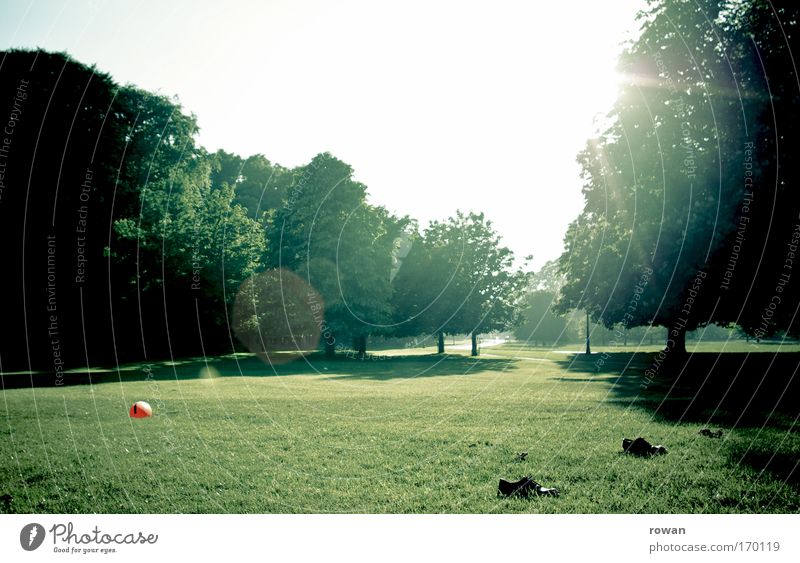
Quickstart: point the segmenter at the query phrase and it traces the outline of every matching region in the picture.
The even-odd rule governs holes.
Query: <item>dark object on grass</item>
[[[516,460],[519,461],[524,461],[527,459],[528,453],[529,452],[521,452],[516,454]]]
[[[697,433],[701,435],[712,438],[721,438],[723,435],[723,430],[719,429],[713,431],[707,428],[703,428]]]
[[[547,488],[532,480],[531,477],[526,476],[515,482],[511,482],[500,478],[498,490],[499,494],[506,496],[518,496],[523,498],[527,498],[532,495],[559,497],[559,490],[555,488]]]
[[[623,452],[638,456],[645,457],[666,454],[668,450],[662,445],[653,445],[643,438],[639,437],[633,440],[625,438],[622,444]]]

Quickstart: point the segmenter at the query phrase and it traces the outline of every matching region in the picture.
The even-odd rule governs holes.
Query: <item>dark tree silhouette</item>
[[[610,125],[579,155],[584,181],[585,208],[568,230],[560,267],[567,280],[561,289],[560,311],[581,306],[608,327],[620,322],[629,327],[652,324],[668,327],[667,348],[684,353],[686,332],[705,325],[739,323],[754,333],[763,311],[771,314],[769,330],[784,329],[795,332],[790,322],[797,307],[796,291],[779,289],[781,272],[797,220],[798,200],[789,195],[795,166],[790,157],[795,147],[795,133],[784,126],[793,122],[799,87],[779,21],[790,38],[798,23],[797,8],[782,7],[773,11],[765,1],[736,2],[705,0],[694,4],[672,0],[651,1],[642,18],[642,34],[621,56],[620,69],[628,79],[609,117]],[[780,311],[770,311],[772,295],[781,299]]]

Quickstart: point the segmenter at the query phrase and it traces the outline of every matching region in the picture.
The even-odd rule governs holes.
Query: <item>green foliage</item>
[[[120,208],[112,206],[118,173],[127,144],[116,126],[120,123],[117,86],[108,74],[79,62],[65,54],[41,51],[5,50],[0,53],[0,107],[4,131],[0,136],[0,251],[4,267],[0,282],[3,320],[9,328],[0,341],[0,361],[4,371],[34,366],[53,371],[55,359],[67,365],[79,365],[103,353],[106,360],[113,354],[112,327],[108,312],[108,270],[104,254],[112,215]],[[57,319],[57,335],[47,335],[54,315]],[[53,358],[53,336],[58,340],[58,358]],[[57,299],[46,291],[48,275]],[[83,304],[92,298],[90,311]],[[34,258],[47,256],[47,261]]]
[[[521,270],[513,268],[513,252],[501,245],[499,236],[483,214],[457,212],[456,216],[441,222],[434,220],[422,234],[414,234],[411,239],[412,246],[394,280],[395,292],[394,300],[396,319],[401,333],[418,334],[422,332],[455,334],[488,332],[504,330],[514,325],[518,317],[520,297],[528,279]]]
[[[212,171],[220,163],[195,144],[197,129],[194,117],[185,115],[177,102],[133,88],[123,88],[117,99],[131,116],[131,127],[127,136],[129,151],[122,173],[120,207],[116,215],[109,253],[122,300],[139,310],[143,330],[150,334],[163,317],[166,330],[170,319],[195,318],[209,340],[208,349],[217,349],[224,341],[216,337],[226,330],[229,309],[241,283],[263,267],[266,250],[265,219],[254,220],[236,200],[235,186],[224,181],[212,184]],[[169,337],[170,353],[196,353],[202,350],[199,342],[192,343],[182,332]],[[164,343],[157,337],[151,347],[159,351]]]
[[[577,340],[577,336],[568,331],[567,319],[563,316],[558,316],[552,312],[551,308],[555,300],[555,294],[547,291],[537,290],[529,292],[524,301],[525,305],[521,313],[522,321],[514,330],[514,334],[517,339],[533,344],[548,345],[553,345],[559,342],[569,342]]]
[[[257,219],[282,205],[286,197],[287,192],[293,181],[294,172],[276,164],[272,163],[261,154],[254,155],[244,159],[236,155],[227,153],[223,150],[219,150],[210,157],[212,162],[211,179],[212,185],[218,185],[227,184],[235,187],[235,202],[245,208],[251,218]]]
[[[235,202],[235,187],[225,182],[211,186],[211,169],[216,162],[193,143],[197,130],[194,118],[183,114],[180,106],[164,97],[126,87],[118,98],[121,103],[133,104],[129,111],[135,111],[134,125],[128,137],[132,151],[127,163],[128,191],[138,198],[121,212],[113,227],[117,238],[113,256],[121,262],[136,260],[136,278],[144,291],[162,287],[167,282],[182,284],[186,287],[198,282],[202,292],[220,305],[232,298],[239,283],[261,268],[266,247],[262,224],[248,217],[246,210]],[[212,311],[221,322],[224,317],[224,308]]]
[[[352,179],[352,167],[326,153],[318,155],[308,164],[295,171],[293,184],[289,190],[283,206],[276,210],[269,231],[269,259],[272,267],[286,268],[296,272],[321,294],[325,304],[325,323],[334,335],[360,335],[389,330],[390,323],[391,276],[394,244],[408,220],[396,218],[383,208],[367,203],[366,187]]]
[[[559,267],[558,260],[552,260],[547,262],[536,272],[530,275],[530,287],[536,290],[546,291],[557,294],[564,282],[564,276],[559,271]]]
[[[583,170],[585,209],[570,226],[558,267],[565,277],[558,306],[561,312],[572,308],[587,308],[595,319],[610,327],[623,322],[626,327],[652,324],[675,328],[681,333],[713,322],[724,325],[734,322],[755,325],[765,303],[774,292],[781,254],[786,252],[768,239],[777,219],[777,229],[785,240],[797,217],[797,201],[782,196],[769,171],[782,158],[789,158],[793,139],[784,144],[785,156],[775,150],[774,93],[797,86],[777,69],[788,69],[785,40],[779,33],[776,15],[790,28],[798,25],[797,8],[770,12],[765,1],[705,0],[697,4],[678,0],[652,0],[641,17],[642,35],[625,49],[618,67],[627,80],[609,116],[607,125],[577,158]],[[797,96],[777,98],[785,123],[791,123]],[[795,309],[788,305],[771,329],[789,322],[788,316]],[[736,235],[743,222],[748,224],[744,246]],[[762,62],[773,63],[766,83]],[[783,206],[774,207],[776,196],[783,200]]]
[[[116,123],[117,135],[123,136],[126,142],[125,158],[122,163],[115,193],[115,219],[110,246],[107,251],[113,262],[118,276],[126,279],[122,286],[137,285],[137,291],[146,292],[162,284],[164,275],[161,262],[162,235],[173,220],[168,208],[168,202],[173,188],[179,194],[187,184],[204,180],[196,162],[201,157],[193,139],[198,132],[195,117],[185,115],[177,103],[163,96],[157,95],[132,87],[122,87],[115,99],[121,119]]]
[[[272,364],[285,362],[295,358],[301,351],[315,348],[318,344],[322,325],[322,298],[296,274],[286,270],[267,270],[246,280],[239,289],[232,311],[232,328],[236,336],[247,348]]]
[[[242,281],[262,268],[266,245],[262,224],[250,218],[243,207],[235,203],[234,187],[226,184],[214,189],[208,181],[207,167],[199,165],[199,177],[193,179],[190,176],[171,199],[162,234],[166,261],[174,265],[173,275],[190,275],[188,267],[195,269],[198,263],[204,269],[203,276],[225,284],[221,287],[201,284],[205,291],[218,291],[223,288],[229,300]]]

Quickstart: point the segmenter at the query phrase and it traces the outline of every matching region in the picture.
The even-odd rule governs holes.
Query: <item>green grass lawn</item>
[[[460,354],[395,356],[381,360],[305,358],[273,369],[256,358],[242,355],[211,360],[212,377],[202,361],[152,364],[152,375],[141,365],[103,371],[80,375],[82,385],[26,388],[27,374],[5,375],[0,412],[0,511],[70,513],[176,512],[187,513],[357,512],[584,513],[798,512],[798,410],[796,374],[800,354],[696,354],[685,371],[665,368],[649,380],[644,374],[653,361],[653,353],[619,352],[589,357],[510,344],[486,349],[478,360]],[[496,497],[498,478],[516,479],[525,475],[561,490],[560,498],[508,499]],[[640,436],[668,447],[668,455],[644,460],[620,454],[622,438]],[[156,412],[152,419],[130,420],[127,410],[135,400],[148,400]],[[703,427],[724,429],[721,440],[697,435]],[[517,453],[525,451],[528,459],[518,461]]]

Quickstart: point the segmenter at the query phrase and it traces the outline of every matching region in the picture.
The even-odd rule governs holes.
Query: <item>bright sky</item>
[[[519,258],[532,253],[536,267],[560,254],[566,227],[583,205],[575,156],[593,130],[593,118],[609,109],[616,92],[614,69],[621,42],[637,27],[633,19],[643,0],[485,1],[268,0],[259,2],[207,0],[0,0],[0,47],[37,47],[67,51],[79,60],[109,73],[118,81],[179,97],[185,108],[199,116],[200,142],[210,150],[221,148],[246,156],[258,152],[287,167],[304,163],[325,150],[354,166],[357,179],[367,184],[373,202],[425,221],[451,216],[456,209],[484,211]]]

